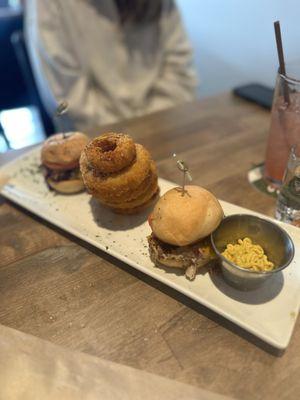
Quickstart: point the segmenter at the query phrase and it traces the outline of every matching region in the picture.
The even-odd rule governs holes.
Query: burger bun
[[[58,192],[65,194],[71,194],[80,192],[84,190],[85,188],[84,184],[82,180],[83,179],[73,179],[67,180],[55,181],[51,178],[47,178],[47,182],[50,187]]]
[[[78,167],[81,153],[85,146],[89,142],[89,138],[85,134],[78,132],[70,132],[66,133],[60,133],[53,135],[46,140],[43,145],[41,151],[41,158],[42,164],[49,168],[53,170],[66,170]]]
[[[223,211],[221,205],[214,195],[205,189],[199,186],[190,185],[185,187],[185,192],[183,193],[181,187],[174,188],[166,192],[157,203],[149,219],[153,233],[157,238],[166,243],[177,246],[185,246],[196,242],[207,236],[217,228],[223,217]]]

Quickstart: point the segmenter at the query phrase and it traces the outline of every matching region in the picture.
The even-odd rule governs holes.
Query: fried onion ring
[[[117,202],[106,202],[102,200],[104,199],[98,198],[98,199],[101,203],[111,208],[116,209],[114,208],[123,209],[129,209],[138,207],[149,201],[157,191],[158,190],[157,179],[157,175],[155,171],[154,163],[152,163],[151,168],[151,178],[150,185],[147,187],[145,189],[138,197],[129,201]]]
[[[106,202],[124,202],[132,200],[138,197],[144,193],[149,187],[151,183],[152,179],[152,173],[150,170],[146,178],[140,183],[138,187],[134,188],[129,188],[128,191],[124,192],[118,192],[112,191],[114,192],[109,192],[101,193],[101,198]]]
[[[137,207],[129,208],[125,209],[117,208],[110,209],[114,212],[118,214],[128,215],[135,214],[139,213],[143,211],[147,208],[153,205],[158,199],[160,190],[158,186],[156,191],[148,201],[141,205]]]
[[[104,174],[111,174],[122,170],[132,164],[136,156],[136,150],[134,142],[130,136],[119,133],[106,133],[94,139],[86,146],[85,151],[89,164],[95,169]]]
[[[82,152],[80,160],[80,167],[84,183],[89,192],[96,197],[105,198],[114,198],[128,195],[132,190],[136,190],[147,177],[150,174],[151,160],[149,152],[140,144],[135,144],[136,152],[136,157],[133,163],[129,167],[125,168],[117,173],[109,174],[111,175],[103,175],[99,174],[98,170],[91,166],[85,150]]]
[[[137,188],[125,193],[124,192],[120,193],[112,192],[114,193],[104,193],[106,194],[101,193],[101,198],[104,203],[123,203],[131,201],[135,199],[144,195],[148,190],[153,183],[154,176],[157,176],[157,172],[155,163],[151,160],[149,172],[147,176],[140,184]]]

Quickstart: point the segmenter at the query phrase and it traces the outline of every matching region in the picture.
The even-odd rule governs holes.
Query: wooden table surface
[[[298,321],[288,349],[283,355],[275,355],[258,340],[193,301],[47,223],[0,197],[0,323],[64,346],[191,384],[240,399],[295,399],[300,397],[300,329]],[[176,108],[95,130],[92,134],[100,134],[108,130],[126,131],[150,150],[157,163],[160,176],[175,181],[180,179],[170,154],[176,152],[189,163],[195,183],[206,187],[221,199],[270,215],[274,212],[274,200],[251,187],[247,180],[247,169],[263,160],[270,115],[266,110],[226,95],[182,105]],[[0,165],[20,153],[12,152],[0,156]]]

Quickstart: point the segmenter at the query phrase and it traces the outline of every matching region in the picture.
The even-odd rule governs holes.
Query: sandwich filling
[[[45,166],[43,166],[45,179],[47,180],[51,180],[55,182],[59,182],[69,180],[74,180],[81,179],[81,174],[79,168],[75,168],[68,170],[54,170],[49,168]]]
[[[176,267],[185,269],[185,274],[188,279],[192,280],[196,277],[197,269],[205,265],[210,261],[215,258],[215,256],[211,246],[209,238],[206,238],[192,244],[184,246],[177,246],[165,243],[160,240],[152,233],[148,238],[150,258],[156,264],[168,267]]]

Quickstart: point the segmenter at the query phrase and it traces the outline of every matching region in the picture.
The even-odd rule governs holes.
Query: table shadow
[[[150,206],[138,214],[132,215],[125,215],[117,214],[111,211],[106,207],[100,204],[99,201],[92,197],[89,202],[91,207],[92,215],[95,222],[98,226],[104,228],[114,231],[126,231],[142,225],[147,219],[152,210],[154,205],[152,207]]]
[[[279,272],[266,280],[261,286],[256,289],[250,290],[240,290],[233,287],[228,284],[224,278],[221,271],[217,265],[214,268],[210,270],[210,274],[211,280],[217,289],[219,290],[227,296],[239,302],[247,304],[251,304],[255,305],[267,303],[279,295],[284,285],[284,276],[282,272]]]

